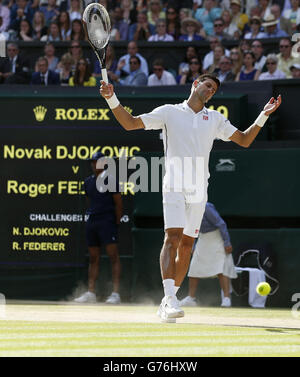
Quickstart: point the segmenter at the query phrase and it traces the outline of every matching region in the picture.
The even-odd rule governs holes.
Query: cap
[[[291,71],[294,67],[295,68],[300,70],[300,64],[295,63],[295,65],[294,63],[291,67],[290,65],[290,69]]]
[[[104,157],[105,157],[105,155],[99,151],[98,151],[94,153],[91,158],[87,159],[90,161],[96,161],[101,158]]]

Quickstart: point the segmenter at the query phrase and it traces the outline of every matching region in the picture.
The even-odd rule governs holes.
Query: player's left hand
[[[231,245],[226,247],[225,248],[225,252],[228,254],[232,253],[233,249]]]
[[[281,103],[281,95],[279,95],[276,100],[273,96],[270,100],[265,106],[264,109],[265,115],[269,116],[272,113],[277,110]]]

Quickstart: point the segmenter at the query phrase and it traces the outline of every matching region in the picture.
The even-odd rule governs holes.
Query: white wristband
[[[265,115],[264,111],[262,111],[259,115],[257,119],[255,120],[254,124],[262,128],[267,120],[269,116]]]
[[[113,96],[108,99],[106,99],[107,102],[110,108],[110,109],[114,109],[119,106],[120,103],[115,93],[114,92]]]

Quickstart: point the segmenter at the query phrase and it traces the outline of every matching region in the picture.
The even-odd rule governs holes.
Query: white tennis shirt
[[[173,189],[180,185],[183,180],[183,191],[192,189],[190,182],[183,175],[183,166],[186,167],[185,172],[193,174],[193,180],[195,175],[203,173],[202,184],[204,189],[207,189],[209,174],[209,156],[215,139],[220,139],[224,141],[230,141],[229,138],[237,129],[219,112],[204,107],[200,112],[196,113],[190,108],[186,100],[182,103],[173,105],[168,104],[155,108],[152,112],[140,115],[146,130],[162,130],[165,158],[165,166],[166,172],[164,177],[163,186],[163,190]],[[202,162],[202,170],[199,171],[199,167],[198,162]],[[174,169],[172,161],[176,161]],[[185,160],[189,160],[185,166]]]

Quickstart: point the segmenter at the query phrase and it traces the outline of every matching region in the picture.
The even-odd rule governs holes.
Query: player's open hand
[[[281,103],[281,95],[279,95],[276,100],[273,96],[270,100],[265,106],[264,109],[265,115],[269,116],[272,113],[277,110]]]
[[[101,81],[100,92],[101,96],[105,98],[106,99],[108,99],[112,97],[114,93],[114,89],[113,85],[108,83],[108,84],[103,81]]]

